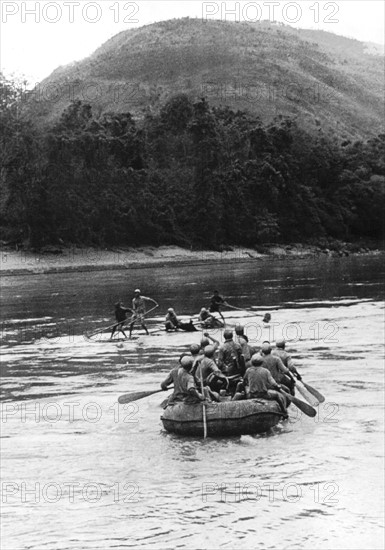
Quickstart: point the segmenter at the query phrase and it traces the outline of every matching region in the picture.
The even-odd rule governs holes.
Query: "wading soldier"
[[[149,333],[145,324],[145,316],[144,318],[146,312],[145,307],[145,302],[149,301],[155,304],[155,306],[159,306],[157,302],[151,298],[141,295],[140,289],[136,289],[134,293],[134,297],[132,301],[132,308],[134,312],[131,319],[131,323],[129,328],[130,332],[130,339],[131,337],[133,328],[136,321],[138,321],[148,336]]]
[[[132,312],[132,310],[128,308],[123,307],[122,303],[120,301],[115,304],[115,317],[117,322],[118,323],[113,326],[111,335],[110,339],[112,339],[114,335],[115,331],[122,332],[122,333],[126,339],[126,335],[123,329],[123,327],[127,318],[127,312]]]
[[[213,295],[210,300],[209,312],[213,313],[218,312],[224,323],[225,323],[225,320],[221,312],[221,307],[227,305],[227,304],[224,298],[219,294],[218,290],[215,290]]]

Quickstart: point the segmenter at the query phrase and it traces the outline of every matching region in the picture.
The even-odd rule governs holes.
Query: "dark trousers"
[[[125,322],[125,320],[124,320],[120,322],[114,326],[113,326],[111,335],[111,339],[116,331],[120,332],[119,331],[123,333],[125,337],[126,337],[125,333],[123,329]]]
[[[284,391],[286,391],[292,395],[296,394],[295,393],[295,383],[294,379],[284,374],[283,374],[281,378],[280,384],[283,386]],[[285,388],[286,385],[287,391]]]
[[[173,330],[177,330],[178,327],[175,325],[170,321],[166,321],[165,323],[165,327],[166,331]]]
[[[275,400],[278,404],[283,415],[287,417],[286,401],[285,397],[279,392],[274,390],[267,390],[266,392],[250,393],[245,397],[249,399],[256,398],[260,398],[270,400]],[[242,399],[244,394],[241,383],[237,386],[237,391],[234,397],[234,400],[238,400]]]

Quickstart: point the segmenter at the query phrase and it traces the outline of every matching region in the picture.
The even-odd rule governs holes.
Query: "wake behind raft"
[[[248,399],[243,401],[226,401],[205,403],[205,412],[201,403],[193,404],[177,403],[166,408],[161,418],[164,428],[169,432],[186,436],[204,436],[204,411],[206,415],[207,436],[211,437],[220,436],[245,435],[259,434],[266,432],[278,424],[283,417],[282,413],[277,402],[263,399]]]

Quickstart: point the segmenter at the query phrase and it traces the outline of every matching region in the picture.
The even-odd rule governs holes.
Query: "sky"
[[[0,68],[5,75],[26,78],[29,87],[47,77],[55,68],[87,57],[109,38],[122,31],[164,20],[189,16],[204,19],[219,19],[231,21],[276,20],[295,27],[320,29],[366,42],[384,44],[384,2],[380,0],[341,0],[331,1],[299,0],[295,2],[283,0],[260,1],[242,0],[235,2],[188,0],[138,0],[134,1],[120,0],[44,0],[38,1],[2,0],[0,6]]]

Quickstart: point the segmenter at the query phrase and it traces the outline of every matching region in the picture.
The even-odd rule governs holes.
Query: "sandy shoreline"
[[[222,252],[210,251],[192,251],[172,246],[164,246],[159,248],[147,247],[135,249],[127,249],[117,248],[106,250],[91,248],[63,248],[60,253],[45,252],[41,253],[35,253],[28,251],[1,250],[0,274],[7,275],[17,275],[47,273],[132,269],[167,265],[173,263],[184,264],[203,263],[208,261],[217,262],[226,262],[247,261],[264,257],[253,250],[235,248],[231,251]]]
[[[176,246],[129,248],[125,249],[121,248],[108,249],[82,248],[77,247],[56,249],[49,246],[45,251],[39,253],[23,250],[17,251],[5,248],[1,249],[0,276],[19,275],[90,271],[115,270],[165,266],[171,264],[198,264],[210,262],[216,263],[221,262],[225,263],[246,262],[260,260],[269,256],[304,256],[326,254],[332,253],[314,246],[300,245],[277,246],[269,247],[266,254],[258,252],[254,249],[233,247],[229,250],[221,252],[204,250],[200,251],[184,249]]]

